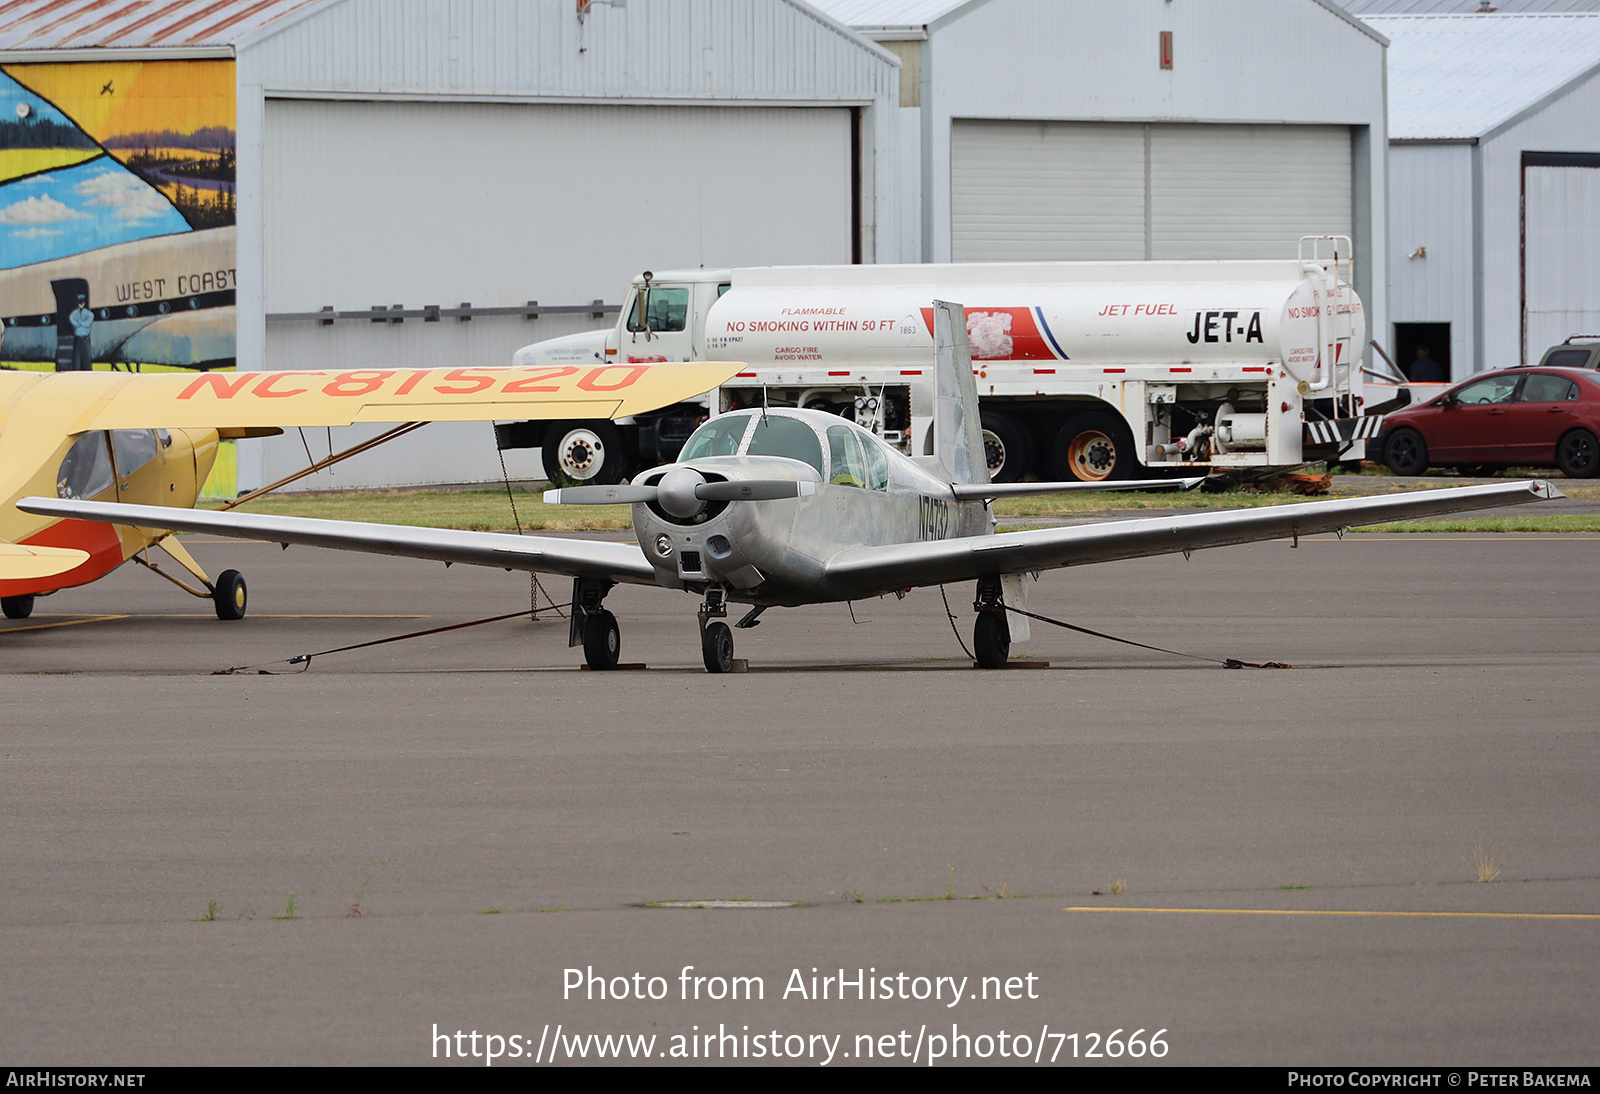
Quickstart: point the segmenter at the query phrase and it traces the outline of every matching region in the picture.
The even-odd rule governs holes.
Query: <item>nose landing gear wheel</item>
[[[27,619],[33,611],[35,600],[35,595],[20,595],[18,596],[0,598],[0,607],[3,611],[4,616],[9,619]]]
[[[214,584],[212,596],[217,617],[222,620],[239,620],[245,617],[247,603],[247,590],[245,580],[239,571],[230,569],[223,572]]]
[[[982,611],[977,615],[974,631],[974,647],[976,660],[981,668],[991,669],[1004,667],[1009,657],[1010,638],[1009,628],[1002,612],[995,611]]]
[[[614,669],[618,665],[620,654],[620,632],[615,616],[607,610],[590,611],[585,619],[583,642],[586,662],[592,670],[602,671]]]
[[[727,624],[720,621],[708,623],[702,633],[702,651],[705,668],[709,673],[718,674],[731,672],[734,662],[733,637]]]

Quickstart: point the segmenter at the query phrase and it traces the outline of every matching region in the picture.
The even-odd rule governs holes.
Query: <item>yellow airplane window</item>
[[[105,433],[100,430],[82,435],[73,445],[60,465],[57,476],[57,492],[59,497],[67,499],[87,499],[95,497],[113,486],[113,472]]]
[[[155,458],[160,444],[155,433],[149,430],[114,430],[111,435],[117,473],[125,480]]]
[[[830,463],[832,468],[831,484],[859,487],[866,486],[866,473],[860,447],[850,428],[843,425],[829,427],[827,431],[829,446]]]

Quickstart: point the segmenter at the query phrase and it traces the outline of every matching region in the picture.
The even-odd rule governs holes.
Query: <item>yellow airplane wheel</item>
[[[247,602],[247,586],[240,571],[230,569],[222,573],[214,584],[212,595],[217,617],[223,620],[238,620],[245,617]]]
[[[13,619],[24,619],[29,617],[33,610],[35,599],[34,595],[23,595],[19,596],[0,598],[0,607],[3,607],[3,613],[6,618]]]

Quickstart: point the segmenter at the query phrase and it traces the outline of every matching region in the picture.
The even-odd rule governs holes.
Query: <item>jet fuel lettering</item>
[[[1234,322],[1245,313],[1238,311],[1207,311],[1195,313],[1193,330],[1186,333],[1187,342],[1194,344],[1201,342],[1211,343],[1224,342],[1231,343],[1237,333],[1244,342],[1264,342],[1259,311],[1251,312],[1248,324],[1242,321]]]

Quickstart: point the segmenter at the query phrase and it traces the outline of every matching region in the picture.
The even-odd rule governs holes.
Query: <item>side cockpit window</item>
[[[113,471],[105,433],[100,431],[83,434],[70,448],[58,470],[56,487],[58,496],[65,499],[91,499],[109,489],[113,484]]]
[[[153,461],[161,444],[153,430],[114,430],[111,435],[117,473],[124,482],[137,471]]]
[[[861,444],[865,454],[869,488],[880,491],[886,491],[888,484],[888,460],[881,446],[875,438],[861,437]]]
[[[867,486],[867,476],[859,443],[848,425],[830,426],[827,433],[832,471],[831,484],[859,487]]]

